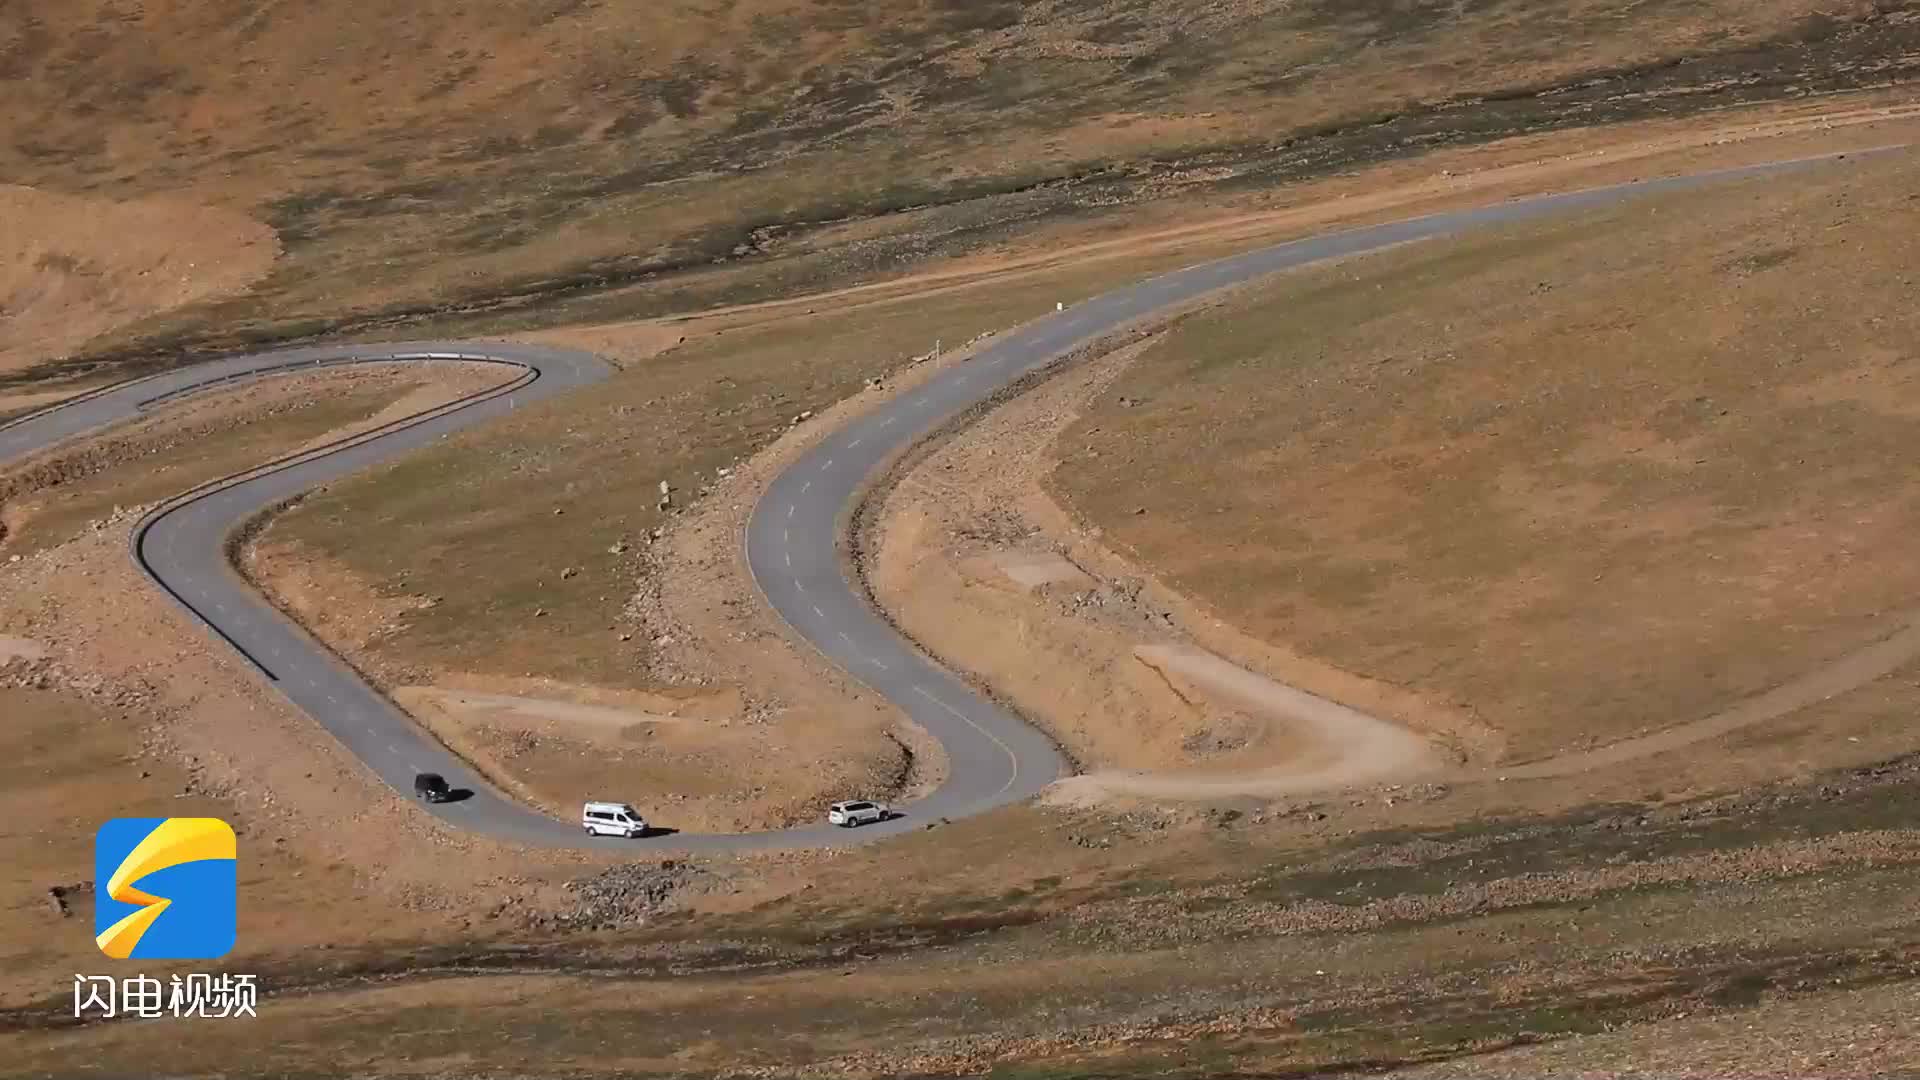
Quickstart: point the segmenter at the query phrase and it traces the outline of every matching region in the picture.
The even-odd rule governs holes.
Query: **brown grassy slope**
[[[516,4],[418,3],[75,0],[14,5],[0,12],[0,76],[9,80],[9,106],[0,120],[0,172],[19,182],[118,198],[171,190],[260,215],[282,232],[289,258],[253,298],[151,321],[139,333],[161,336],[200,324],[293,334],[354,311],[449,302],[575,280],[609,280],[741,254],[779,252],[797,225],[1011,190],[1048,178],[1128,175],[1208,149],[1270,147],[1315,126],[1381,117],[1429,103],[1577,80],[1587,74],[1753,44],[1823,38],[1874,17],[1873,42],[1911,33],[1905,2],[1824,5],[1808,0],[1665,0],[1622,11],[1598,0],[1284,2],[1087,4],[929,1],[873,7],[820,0],[756,0],[720,5],[525,0]],[[1023,203],[959,210],[904,237],[844,238],[846,276],[874,271],[862,250],[883,241],[903,259],[937,240],[1048,209]],[[1748,75],[1784,70],[1792,45]]]
[[[869,375],[888,372],[942,339],[950,348],[982,331],[1001,329],[1037,315],[1032,284],[1012,281],[947,298],[936,309],[880,304],[711,334],[628,369],[589,391],[522,409],[515,415],[323,489],[286,513],[274,527],[274,538],[301,544],[340,563],[381,592],[440,596],[434,607],[409,614],[402,631],[374,642],[365,661],[396,679],[413,669],[526,675],[607,686],[647,688],[656,684],[651,643],[624,611],[634,588],[632,563],[607,551],[669,521],[657,508],[659,482],[669,481],[683,506],[722,469],[772,442],[800,412],[822,409],[858,391]],[[1059,275],[1049,283],[1063,295],[1082,295],[1142,276],[1166,256],[1117,260]],[[396,528],[406,530],[406,544],[386,542]]]
[[[761,1065],[765,1075],[943,1076],[984,1074],[994,1062],[1049,1064],[1043,1075],[1308,1075],[1308,1065],[1412,1062],[1470,1054],[1514,1040],[1605,1030],[1623,1022],[1752,1005],[1765,994],[1803,994],[1913,978],[1916,918],[1913,761],[1729,801],[1605,810],[1523,825],[1485,821],[1423,834],[1348,835],[1318,852],[1287,851],[1273,841],[1299,818],[1242,817],[1197,830],[1053,818],[1025,809],[952,826],[820,864],[816,887],[732,917],[673,917],[611,933],[501,943],[291,954],[254,961],[273,1006],[252,1023],[172,1052],[181,1067],[213,1072],[239,1059],[288,1069],[316,1058],[419,1074],[484,1067],[584,1075],[702,1075]],[[0,1047],[27,1068],[46,1069],[81,1056],[107,1070],[150,1058],[164,1032],[154,1025],[66,1026],[64,1002],[51,992],[30,1007],[0,1012]],[[925,868],[906,892],[897,887],[908,859]],[[468,1034],[481,1026],[506,1036],[478,1044]],[[1009,846],[1006,827],[1030,838]]]
[[[639,689],[659,685],[652,637],[624,611],[635,586],[630,558],[610,557],[608,548],[669,523],[656,509],[658,482],[669,481],[684,502],[723,468],[769,444],[802,410],[818,410],[859,391],[864,377],[887,372],[942,339],[949,349],[983,331],[1006,329],[1044,312],[1055,296],[1072,301],[1205,257],[1225,255],[1256,242],[1249,236],[1220,240],[1196,235],[1183,247],[1123,249],[1026,278],[995,279],[933,299],[804,309],[751,325],[689,324],[687,342],[656,357],[657,328],[645,329],[646,358],[586,393],[539,405],[316,493],[275,526],[275,538],[304,544],[382,594],[441,597],[356,659],[396,682],[432,681],[433,672],[490,673]],[[618,357],[626,330],[616,326],[581,341]],[[1749,148],[1739,153],[1810,153],[1826,144],[1816,140]],[[1311,214],[1261,237],[1274,241],[1327,220]],[[1868,142],[1900,137],[1905,127],[1859,134]],[[1637,163],[1631,175],[1675,166]],[[1689,168],[1724,163],[1716,156],[1689,162]],[[407,544],[391,544],[393,529],[404,529]]]
[[[1351,669],[1470,707],[1510,736],[1509,753],[1523,757],[1689,721],[1892,632],[1920,602],[1920,565],[1911,558],[1920,505],[1910,481],[1920,434],[1920,379],[1915,378],[1920,252],[1920,162],[1907,154],[1805,176],[1671,198],[1577,219],[1401,251],[1274,282],[1186,325],[1118,382],[1062,442],[1054,489],[1116,541],[1239,626]]]
[[[238,212],[214,210],[165,196],[119,203],[0,184],[0,372],[63,358],[69,350],[111,329],[176,306],[241,291],[268,272],[279,252],[270,229]]]
[[[498,382],[498,374],[457,365],[406,367],[387,365],[325,372],[320,375],[266,380],[179,402],[101,438],[57,447],[0,470],[0,545],[10,556],[54,548],[123,509],[146,505],[303,448],[303,440],[342,436],[382,420],[411,414]]]

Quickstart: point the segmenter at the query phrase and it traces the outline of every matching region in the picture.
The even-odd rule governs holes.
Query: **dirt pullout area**
[[[739,710],[737,694],[721,693],[655,695],[631,692],[589,694],[578,688],[541,685],[519,695],[440,687],[400,687],[393,698],[445,743],[532,804],[560,817],[576,814],[583,799],[609,799],[633,803],[650,820],[685,829],[697,821],[700,828],[739,828],[740,814],[728,816],[703,807],[692,816],[683,802],[718,802],[714,794],[731,792],[741,780],[731,759],[749,760],[752,750],[728,743]],[[573,700],[596,696],[601,704]]]
[[[1113,384],[1066,434],[1048,486],[1111,543],[1246,631],[1471,714],[1502,733],[1509,762],[1582,751],[1700,719],[1885,641],[1905,627],[1920,580],[1910,549],[1920,503],[1907,479],[1920,416],[1911,364],[1920,219],[1914,154],[1901,153],[1399,251],[1278,279],[1182,325]],[[1859,682],[1886,673],[1900,658],[1855,666]]]
[[[121,202],[14,185],[0,187],[0,374],[43,363],[61,361],[96,336],[168,310],[240,292],[268,274],[281,250],[272,228],[243,214],[196,204],[178,197],[152,197]],[[28,406],[23,399],[0,398],[0,413]],[[48,393],[42,391],[31,404],[48,404]]]
[[[859,567],[875,599],[905,632],[952,666],[970,673],[1049,730],[1092,775],[1062,781],[1054,799],[1069,804],[1104,800],[1121,793],[1157,798],[1271,797],[1414,776],[1443,762],[1425,738],[1400,726],[1270,680],[1245,664],[1271,659],[1264,651],[1248,655],[1244,640],[1125,565],[1094,536],[1075,529],[1040,488],[1052,443],[1085,403],[1152,343],[1135,338],[1116,351],[1078,366],[993,408],[905,463],[861,513]]]
[[[600,687],[526,676],[375,667],[369,650],[385,637],[403,631],[408,619],[435,606],[439,598],[400,590],[375,591],[341,566],[296,543],[277,542],[270,527],[244,551],[246,573],[315,634],[370,675],[433,735],[504,789],[552,814],[574,815],[583,799],[604,798],[630,802],[650,819],[681,830],[740,831],[812,820],[841,791],[897,792],[910,766],[884,734],[838,721],[845,708],[824,708],[787,726],[783,711],[750,701],[738,689],[698,677],[663,683],[656,691]]]
[[[39,643],[26,638],[14,637],[0,637],[0,665],[15,661],[30,661],[43,659],[46,655],[46,648]]]

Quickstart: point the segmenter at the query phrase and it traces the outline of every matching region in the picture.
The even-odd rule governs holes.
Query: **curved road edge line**
[[[1550,194],[1301,238],[1182,268],[1093,297],[994,341],[987,349],[830,432],[774,477],[749,515],[742,541],[756,588],[787,626],[848,674],[906,711],[941,742],[948,756],[948,777],[936,791],[910,805],[928,818],[969,815],[1037,795],[1060,773],[1058,750],[1044,733],[980,697],[881,618],[839,565],[842,515],[880,464],[966,409],[1135,319],[1283,270],[1482,226],[1613,204],[1640,195],[1900,149],[1889,146]],[[444,746],[424,747],[418,726],[285,616],[231,569],[222,540],[251,513],[305,490],[483,420],[505,393],[495,387],[325,447],[269,463],[173,500],[143,520],[133,543],[143,570],[185,608],[264,671],[283,695],[333,733],[372,770],[404,794],[407,773],[445,756],[449,781],[473,783],[471,799],[430,807],[444,820],[500,838],[549,846],[585,846],[572,825],[539,814],[495,792]],[[96,389],[0,425],[0,462],[138,415],[133,387],[171,380],[178,385],[152,402],[276,370],[298,371],[302,361],[381,362],[439,359],[518,364],[540,373],[543,358],[567,375],[532,396],[539,398],[605,379],[612,370],[586,354],[530,345],[433,342],[382,346],[311,347],[227,358]],[[826,846],[895,835],[914,826],[908,817],[846,834],[822,825],[746,834],[683,835],[668,847],[714,850]],[[181,530],[199,529],[186,549],[163,545],[165,557],[191,569],[172,581],[147,545],[154,532],[177,516]],[[235,635],[274,638],[305,671],[304,687],[289,669],[276,673],[261,651],[235,642]],[[802,555],[806,565],[781,592],[769,587],[765,554]],[[805,507],[803,547],[794,549],[786,527],[774,548],[772,512],[783,496],[788,520]],[[211,607],[230,624],[224,628],[185,594],[192,589],[225,594],[244,610],[230,617],[216,598]],[[987,746],[1010,758],[1006,780],[981,758]],[[36,424],[53,430],[38,444],[18,434]],[[915,697],[949,715],[937,724]],[[866,440],[902,419],[910,421],[883,439]],[[365,730],[383,750],[348,725],[380,720]],[[810,576],[822,591],[801,605]],[[1054,767],[1022,770],[1022,757]],[[988,375],[983,388],[970,385],[982,371]],[[818,480],[822,492],[799,501]],[[258,485],[269,497],[243,494]]]
[[[238,378],[217,380],[188,387],[138,403],[142,409],[256,378],[273,378],[359,364],[396,363],[425,360],[494,364],[519,368],[523,374],[512,380],[390,421],[370,429],[345,436],[201,483],[154,506],[137,522],[130,535],[131,556],[144,575],[180,607],[212,631],[272,682],[279,682],[279,676],[243,644],[237,641],[156,572],[144,548],[149,532],[166,517],[192,503],[223,490],[341,452],[501,396],[512,394],[537,381],[542,374],[536,366],[521,362],[476,356],[449,357],[399,354],[391,355],[352,356],[325,363],[264,369]],[[233,522],[230,532],[245,526],[246,518]],[[289,621],[299,621],[274,605]]]

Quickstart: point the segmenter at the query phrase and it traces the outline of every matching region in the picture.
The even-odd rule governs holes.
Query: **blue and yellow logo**
[[[237,842],[230,825],[214,818],[127,818],[110,820],[97,831],[95,843],[96,943],[106,956],[117,959],[217,959],[230,951],[236,940],[237,900]]]

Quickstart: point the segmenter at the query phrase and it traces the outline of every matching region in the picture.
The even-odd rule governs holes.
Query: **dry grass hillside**
[[[0,172],[16,183],[115,203],[168,192],[271,224],[286,249],[272,276],[242,297],[194,302],[95,339],[90,352],[134,356],[133,343],[229,343],[348,329],[391,332],[407,320],[504,309],[692,269],[725,269],[703,285],[629,297],[628,312],[761,296],[882,273],[925,255],[991,242],[1014,223],[1208,184],[1261,182],[1450,140],[1887,81],[1920,57],[1920,29],[1906,0],[1657,0],[1625,8],[1592,0],[1237,0],[1203,5],[927,0],[877,6],[829,0],[740,0],[719,4],[536,0],[507,3],[238,0],[33,0],[0,8],[0,70],[10,94],[0,125]]]
[[[1760,181],[1393,252],[1272,281],[1178,327],[1063,437],[1052,486],[1117,543],[1239,628],[1476,714],[1505,735],[1507,758],[1541,757],[1692,722],[1814,670],[1845,670],[1851,656],[1914,622],[1920,579],[1911,548],[1920,510],[1910,479],[1920,427],[1915,268],[1920,259],[1920,158],[1907,150],[1782,181]]]

